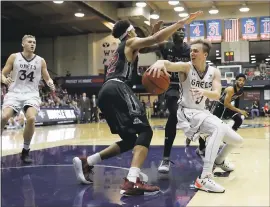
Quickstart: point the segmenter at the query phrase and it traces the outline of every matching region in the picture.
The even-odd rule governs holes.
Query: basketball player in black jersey
[[[237,131],[241,125],[244,119],[244,117],[248,117],[248,113],[244,110],[239,109],[238,106],[239,101],[239,97],[243,95],[244,91],[244,87],[246,79],[246,76],[241,73],[236,76],[236,81],[234,85],[233,86],[229,86],[225,88],[220,98],[220,100],[213,103],[210,112],[219,118],[222,119],[226,116],[226,117],[230,117],[234,122],[235,123],[231,126],[233,130]],[[200,156],[204,156],[205,147],[205,140],[206,140],[208,136],[204,137],[200,135],[199,142],[199,147],[196,151],[196,153]],[[233,106],[232,102],[236,103]]]
[[[170,78],[170,84],[169,88],[165,94],[166,105],[169,111],[169,116],[165,128],[165,137],[164,146],[163,159],[158,169],[159,173],[168,173],[170,168],[170,155],[173,143],[176,136],[177,126],[177,112],[178,106],[177,102],[179,98],[179,74],[181,75],[183,74],[174,72],[170,72],[171,77]],[[172,41],[168,41],[140,50],[140,53],[160,52],[164,60],[168,60],[172,62],[180,62],[178,61],[186,62],[190,61],[190,46],[184,42],[185,34],[185,29],[186,28],[182,27],[174,33],[172,37]],[[160,25],[160,22],[156,23]],[[187,139],[189,141],[188,144],[191,142]],[[155,28],[156,30],[159,28]]]
[[[133,195],[154,194],[159,192],[159,187],[146,184],[139,180],[140,169],[144,162],[148,153],[148,149],[152,138],[153,132],[147,118],[142,104],[131,89],[132,85],[132,73],[137,72],[138,53],[141,48],[148,47],[157,43],[162,42],[169,38],[172,34],[184,25],[189,23],[203,12],[196,12],[172,25],[146,38],[138,38],[134,28],[127,20],[118,21],[114,26],[112,33],[115,38],[119,38],[121,41],[110,62],[106,71],[105,81],[99,93],[98,100],[98,105],[106,120],[113,134],[118,134],[122,140],[115,143],[100,152],[85,158],[74,157],[73,162],[75,172],[79,181],[88,184],[93,182],[89,177],[94,165],[104,160],[133,149],[133,157],[128,175],[124,180],[120,193],[124,195]]]

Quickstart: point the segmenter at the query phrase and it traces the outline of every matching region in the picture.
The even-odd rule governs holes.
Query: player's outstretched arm
[[[142,48],[151,46],[152,45],[160,43],[166,40],[174,33],[180,28],[182,28],[185,24],[189,24],[191,22],[203,13],[202,11],[198,11],[194,13],[192,13],[187,17],[181,20],[180,20],[174,24],[165,28],[150,36],[145,38],[140,38],[136,37],[132,38],[127,41],[127,46],[133,49],[133,50],[137,50]]]
[[[160,76],[160,72],[163,71],[169,76],[170,76],[167,71],[172,72],[177,72],[188,73],[190,69],[190,64],[185,62],[171,62],[167,60],[159,60],[157,61],[147,69],[148,74],[152,74],[154,78],[155,77],[159,77]]]
[[[53,92],[55,89],[55,87],[53,81],[50,76],[47,69],[47,65],[45,60],[43,58],[42,63],[42,76],[46,83],[50,88]]]
[[[238,113],[243,114],[246,118],[248,115],[248,113],[244,110],[242,110],[236,107],[231,104],[232,100],[232,96],[234,95],[234,88],[230,86],[225,89],[226,91],[226,95],[224,101],[224,106],[229,109]]]

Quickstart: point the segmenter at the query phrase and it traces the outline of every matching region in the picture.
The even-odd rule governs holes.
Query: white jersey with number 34
[[[190,66],[190,70],[185,81],[180,83],[180,90],[179,88],[180,93],[179,104],[185,108],[196,109],[202,110],[205,109],[205,102],[207,98],[203,96],[199,97],[194,96],[190,90],[192,88],[200,88],[208,90],[212,90],[212,87],[215,71],[217,69],[211,66],[207,65],[204,74],[199,75],[199,74],[193,65],[189,62]]]
[[[34,93],[39,92],[39,90],[38,86],[41,79],[42,57],[35,55],[31,60],[27,60],[23,55],[22,53],[16,53],[16,57],[13,64],[13,68],[12,72],[11,77],[14,81],[9,87],[9,91],[11,92],[22,93]]]

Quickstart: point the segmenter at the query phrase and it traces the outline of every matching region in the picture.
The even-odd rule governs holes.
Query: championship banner
[[[198,39],[204,39],[205,37],[205,28],[204,21],[193,21],[190,25],[190,41],[191,41]]]
[[[249,18],[243,18],[242,17],[241,22],[242,38],[245,40],[257,40],[258,38],[258,31],[257,18],[255,17],[251,17]]]
[[[221,20],[208,20],[206,21],[207,35],[207,39],[212,42],[221,42],[222,38],[221,31]]]
[[[261,40],[269,40],[270,38],[270,16],[266,17],[260,17],[260,34]]]
[[[185,37],[183,41],[186,42],[187,42],[188,33],[187,30],[187,25],[184,25],[185,33]],[[170,22],[168,23],[164,23],[161,28],[170,26],[171,25],[175,23],[176,22]]]
[[[49,109],[40,109],[36,117],[35,125],[43,125],[51,123],[52,124],[71,123],[75,123],[77,120],[74,109],[70,108],[63,109],[57,108],[53,108]]]

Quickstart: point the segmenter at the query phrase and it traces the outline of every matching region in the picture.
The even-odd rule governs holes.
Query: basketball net
[[[227,84],[231,84],[232,82],[232,78],[230,77],[225,78],[227,79]]]

